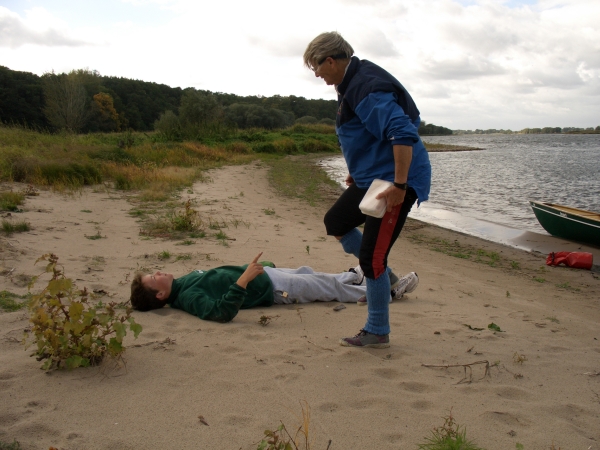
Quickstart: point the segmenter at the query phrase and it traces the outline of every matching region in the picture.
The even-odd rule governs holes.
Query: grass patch
[[[99,230],[98,232],[97,230],[96,234],[92,235],[84,235],[87,239],[92,240],[98,240],[104,238],[106,238],[106,236],[102,236]]]
[[[466,434],[466,428],[458,425],[450,412],[448,416],[444,417],[444,425],[434,428],[430,437],[425,438],[425,443],[417,445],[419,450],[484,450],[473,442],[467,439]]]
[[[264,161],[270,166],[268,178],[270,183],[277,191],[285,196],[302,199],[312,206],[324,203],[326,199],[339,196],[340,192],[339,185],[328,177],[327,173],[322,168],[314,165],[314,156],[309,156],[297,157],[273,158]],[[339,151],[331,154],[339,155]]]
[[[23,232],[30,231],[31,228],[29,223],[23,220],[14,222],[6,220],[2,220],[2,231],[9,235],[13,233],[18,233]]]
[[[5,290],[0,291],[0,309],[9,312],[13,312],[21,309],[27,306],[27,302],[17,301],[17,299],[27,299],[30,297],[27,295],[21,295],[15,294]]]
[[[0,441],[0,450],[21,450],[22,448],[19,442],[15,440],[11,443],[9,443],[2,441]]]
[[[171,255],[172,254],[168,251],[164,250],[164,251],[158,253],[158,258],[161,260],[165,260],[170,259]]]
[[[11,192],[0,192],[0,210],[5,211],[17,211],[20,205],[24,203],[25,196],[23,193],[19,193],[10,191]]]

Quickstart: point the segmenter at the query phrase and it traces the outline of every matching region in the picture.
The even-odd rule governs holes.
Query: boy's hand
[[[252,261],[248,266],[244,272],[237,281],[236,284],[242,288],[246,289],[247,285],[260,274],[264,273],[264,267],[258,263],[258,259],[262,256],[263,252],[260,252]]]

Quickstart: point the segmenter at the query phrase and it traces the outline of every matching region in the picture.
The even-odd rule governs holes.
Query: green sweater
[[[170,296],[167,300],[171,307],[183,310],[202,319],[223,322],[229,322],[236,316],[239,310],[260,306],[270,306],[274,304],[273,288],[270,278],[264,273],[258,276],[248,284],[246,289],[241,288],[236,282],[248,266],[223,266],[205,271],[195,271],[187,275],[173,280]],[[267,262],[262,265],[269,265]]]

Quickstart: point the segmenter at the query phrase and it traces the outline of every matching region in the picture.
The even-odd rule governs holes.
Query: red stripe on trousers
[[[392,208],[391,212],[386,212],[382,219],[382,222],[379,231],[373,255],[372,265],[375,278],[376,280],[385,270],[384,262],[386,254],[389,248],[393,233],[399,217],[399,212],[403,204],[399,204]]]

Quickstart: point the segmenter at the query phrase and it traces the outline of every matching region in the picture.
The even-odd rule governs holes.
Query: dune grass
[[[333,127],[320,125],[298,125],[284,130],[274,130],[252,129],[229,132],[220,137],[212,136],[191,142],[162,142],[152,133],[99,133],[83,135],[64,133],[52,134],[14,126],[0,126],[0,181],[14,181],[61,189],[77,189],[83,186],[107,183],[117,189],[125,191],[141,191],[142,199],[148,201],[166,201],[171,193],[191,185],[202,177],[203,171],[229,164],[243,164],[256,159],[279,158],[291,154],[339,152]],[[19,198],[9,198],[6,192],[6,200],[0,197],[0,208],[9,210],[17,207]]]

